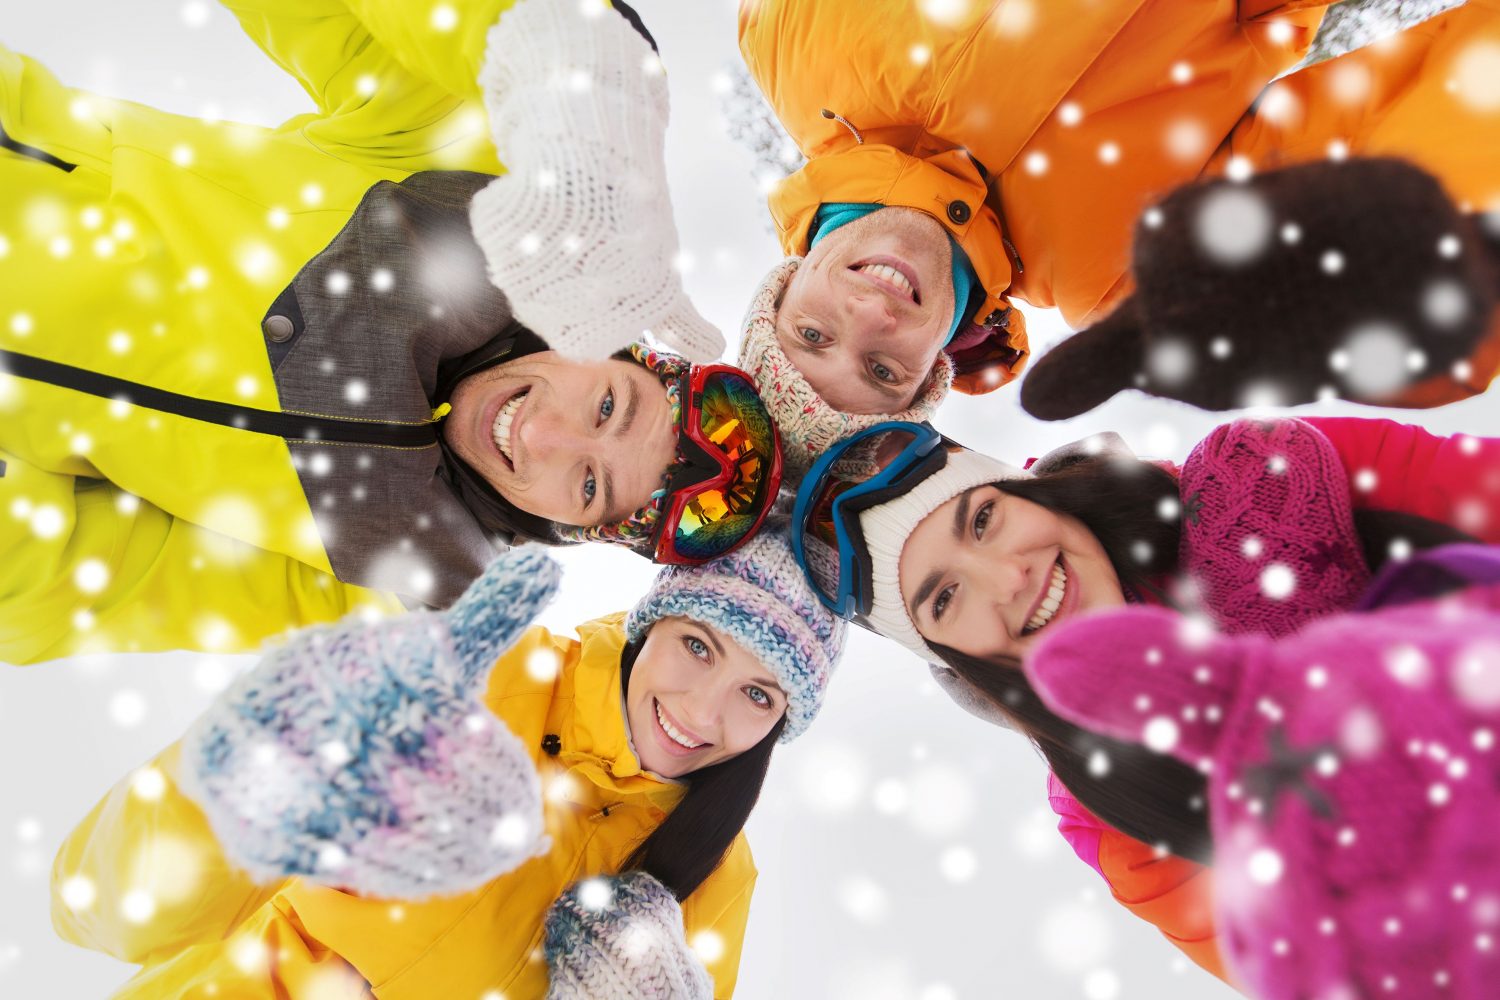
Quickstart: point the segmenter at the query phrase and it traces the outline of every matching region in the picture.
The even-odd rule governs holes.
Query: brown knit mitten
[[[1181,187],[1143,215],[1134,235],[1133,268],[1137,290],[1102,321],[1063,342],[1035,363],[1022,386],[1022,406],[1045,421],[1077,416],[1129,387],[1215,411],[1250,405],[1291,405],[1329,396],[1388,406],[1411,384],[1461,367],[1483,338],[1500,301],[1500,218],[1463,215],[1431,175],[1399,159],[1352,159],[1305,164],[1261,174],[1247,181],[1214,180]]]

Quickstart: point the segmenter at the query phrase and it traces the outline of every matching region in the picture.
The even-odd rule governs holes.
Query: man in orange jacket
[[[750,316],[741,358],[769,395],[801,376],[817,398],[794,401],[810,424],[813,409],[846,432],[862,421],[850,416],[897,413],[941,393],[945,351],[960,392],[986,393],[1016,377],[1029,356],[1025,324],[1012,299],[1059,311],[1074,328],[1101,320],[1130,293],[1130,233],[1137,216],[1169,192],[1200,177],[1256,173],[1326,157],[1399,155],[1436,175],[1459,207],[1473,212],[1500,205],[1500,104],[1489,68],[1500,56],[1500,4],[1474,0],[1382,42],[1285,76],[1306,54],[1328,5],[1322,0],[1224,0],[1186,5],[1165,0],[1106,0],[1084,5],[1015,0],[913,4],[900,0],[855,4],[784,0],[742,0],[739,24],[741,50],[752,75],[809,162],[775,189],[769,204],[785,253],[801,262],[777,268],[761,291],[771,306]],[[1493,329],[1466,374],[1441,373],[1413,384],[1396,402],[1429,407],[1483,391],[1500,365],[1500,332]],[[796,444],[796,420],[781,424]]]

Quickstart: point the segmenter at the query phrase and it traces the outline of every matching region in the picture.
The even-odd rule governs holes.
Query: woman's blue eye
[[[691,636],[685,639],[686,646],[691,654],[699,658],[707,658],[708,652],[708,647],[702,640]]]
[[[943,614],[951,602],[955,589],[952,585],[941,590],[933,600],[931,611],[934,621],[940,620]]]
[[[771,707],[773,703],[773,699],[761,688],[754,686],[750,686],[745,689],[746,693],[755,704],[760,707]]]
[[[876,378],[887,383],[894,384],[900,380],[893,371],[883,364],[874,363],[871,369]]]
[[[600,422],[607,420],[612,415],[615,405],[614,396],[612,390],[607,392],[604,398],[601,402],[599,410]]]
[[[820,331],[810,328],[803,328],[799,330],[799,335],[807,342],[816,344],[822,342],[823,336]]]
[[[591,472],[586,474],[582,491],[585,507],[593,502],[596,492],[597,486],[595,477]]]

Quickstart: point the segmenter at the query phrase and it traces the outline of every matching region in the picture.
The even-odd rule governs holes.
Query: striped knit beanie
[[[673,894],[651,875],[636,870],[615,878],[594,878],[574,884],[549,908],[545,924],[544,951],[551,983],[545,1000],[712,1000],[712,978],[686,943],[681,909]]]
[[[933,370],[908,409],[897,414],[850,414],[835,409],[821,397],[778,344],[775,332],[776,316],[785,289],[802,260],[794,256],[779,263],[761,283],[744,318],[738,365],[750,374],[778,429],[783,446],[784,484],[795,487],[816,459],[833,444],[867,427],[889,420],[919,422],[931,419],[948,391],[955,371],[947,353],[939,351]]]
[[[770,670],[788,698],[786,721],[780,740],[786,743],[803,732],[818,712],[844,640],[845,625],[821,603],[810,588],[792,553],[785,520],[768,521],[756,537],[730,554],[700,566],[671,566],[660,572],[647,594],[627,616],[626,629],[630,641],[640,640],[657,620],[678,615],[718,630],[752,653]]]

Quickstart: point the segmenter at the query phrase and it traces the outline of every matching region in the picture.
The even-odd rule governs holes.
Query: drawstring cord
[[[826,119],[836,120],[851,132],[857,143],[862,145],[864,141],[863,137],[857,128],[842,116],[826,108],[821,110],[822,116]]]

